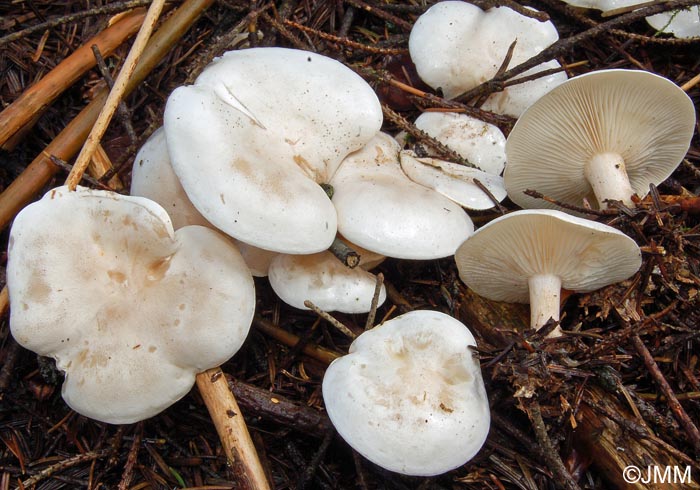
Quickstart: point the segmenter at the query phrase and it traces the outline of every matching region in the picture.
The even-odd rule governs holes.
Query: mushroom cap
[[[506,138],[498,127],[464,114],[437,112],[423,112],[415,121],[415,126],[456,152],[465,159],[483,171],[495,175],[500,175],[504,169],[506,161],[505,148]]]
[[[507,196],[502,177],[473,168],[433,158],[416,158],[411,151],[401,151],[400,156],[401,166],[406,175],[413,181],[426,187],[433,189],[451,200],[468,209],[481,210],[493,208],[496,204],[475,182],[475,178],[489,191],[499,203]]]
[[[380,133],[362,149],[348,156],[342,163],[331,182],[334,190],[333,199],[338,217],[338,231],[346,238],[361,247],[389,257],[424,260],[451,256],[456,249],[473,231],[473,223],[464,210],[455,203],[436,192],[413,182],[402,171],[399,161],[399,145],[392,137],[384,133]]]
[[[509,66],[515,66],[539,53],[558,39],[558,34],[552,22],[543,22],[521,15],[506,7],[497,7],[484,11],[469,3],[458,1],[443,1],[434,5],[418,18],[412,29],[409,40],[409,51],[421,79],[435,89],[441,88],[446,98],[453,98],[492,78],[498,71],[504,60],[513,41],[517,40]],[[513,108],[503,99],[512,89],[506,88],[503,93],[495,95],[499,102],[493,102],[492,109],[503,109],[502,113],[517,116],[541,94],[567,78],[563,72],[537,80],[527,82],[516,90],[524,100],[514,102]],[[549,67],[534,67],[532,73],[544,70]],[[542,83],[545,88],[536,88]],[[510,98],[517,97],[511,93]]]
[[[19,344],[39,354],[56,358],[57,366],[66,373],[62,394],[69,407],[84,415],[108,423],[130,423],[153,416],[185,395],[192,387],[197,373],[225,362],[239,350],[249,330],[255,303],[252,277],[235,247],[222,234],[201,226],[186,226],[174,232],[166,210],[148,199],[80,188],[71,193],[66,187],[58,187],[18,214],[11,229],[7,278],[11,306],[10,329]]]
[[[343,158],[369,141],[380,128],[382,121],[381,106],[371,87],[360,77],[338,61],[309,52],[282,48],[255,48],[229,52],[208,66],[193,85],[176,89],[168,99],[164,116],[167,143],[173,167],[194,206],[217,228],[242,241],[264,249],[288,253],[313,253],[326,249],[336,234],[336,211],[319,183],[327,182]]]
[[[280,254],[272,260],[268,272],[269,281],[276,294],[286,303],[296,308],[305,309],[304,301],[309,300],[324,311],[337,311],[345,313],[367,313],[370,309],[376,283],[376,277],[359,266],[352,269],[343,264],[329,252],[325,252],[309,255],[298,255]],[[386,298],[386,289],[382,284],[378,305],[382,305]]]
[[[213,227],[192,204],[188,197],[172,167],[166,144],[165,133],[162,126],[153,133],[138,151],[134,161],[130,192],[131,196],[140,196],[153,200],[164,208],[172,221],[175,230],[188,225],[197,225]]]
[[[553,199],[577,205],[586,199],[596,207],[598,203],[591,186],[584,177],[584,165],[599,153],[617,153],[623,158],[632,188],[640,196],[647,195],[649,184],[660,184],[674,171],[687,152],[695,128],[695,110],[691,99],[670,80],[648,72],[616,69],[592,72],[571,79],[554,89],[530,107],[516,123],[507,140],[506,151],[508,162],[504,175],[506,188],[512,201],[524,208],[545,207],[555,208],[556,205],[527,196],[523,192],[528,189],[533,189]]]
[[[478,230],[460,246],[455,255],[460,277],[467,286],[479,295],[498,301],[529,303],[528,278],[541,274],[553,274],[561,279],[562,288],[578,292],[589,292],[626,279],[635,273],[641,265],[641,253],[636,243],[629,237],[615,228],[558,211],[540,209],[517,211],[497,218]]]
[[[132,172],[131,195],[145,197],[154,201],[167,210],[175,229],[190,225],[198,225],[216,228],[208,222],[194,206],[189,199],[172,167],[168,152],[163,128],[158,128],[139,150],[136,156]],[[278,253],[258,248],[238,240],[233,240],[254,277],[265,277],[271,261]]]
[[[349,354],[334,361],[325,372],[322,387],[325,406],[332,423],[348,444],[370,461],[392,471],[412,475],[428,476],[440,474],[464,464],[479,451],[489,432],[490,412],[478,360],[469,347],[476,345],[474,338],[464,324],[445,314],[433,311],[413,311],[390,320],[360,335],[350,346]]]
[[[673,34],[677,38],[688,38],[700,36],[700,6],[696,5],[685,9],[676,11],[663,12],[646,18],[649,25],[660,32]]]

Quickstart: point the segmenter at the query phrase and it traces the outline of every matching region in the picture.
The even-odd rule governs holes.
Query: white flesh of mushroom
[[[328,415],[341,436],[357,451],[372,462],[392,471],[413,475],[429,476],[443,473],[464,464],[479,451],[489,431],[490,413],[478,360],[470,348],[475,345],[474,337],[462,323],[447,315],[432,311],[414,311],[395,318],[359,336],[350,346],[349,354],[334,361],[326,371],[323,382],[323,396]]]
[[[67,372],[62,394],[69,406],[85,416],[111,423],[130,423],[153,416],[185,395],[192,387],[197,373],[222,364],[238,351],[250,328],[255,302],[252,277],[235,247],[222,234],[201,226],[187,226],[175,231],[164,209],[148,199],[80,188],[73,192],[60,186],[18,214],[11,229],[7,273],[11,310],[11,331],[18,343],[39,354],[56,358],[58,368]]]

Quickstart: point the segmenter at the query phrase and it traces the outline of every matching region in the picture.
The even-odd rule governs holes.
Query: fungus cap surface
[[[334,361],[327,370],[322,384],[324,401],[329,417],[341,436],[357,451],[372,462],[392,471],[413,475],[429,476],[443,473],[464,464],[479,451],[489,431],[490,411],[478,360],[470,347],[475,346],[474,338],[464,324],[447,315],[433,311],[413,311],[390,320],[360,335],[350,346],[349,354]]]
[[[484,11],[469,3],[458,1],[444,1],[431,6],[416,22],[409,37],[409,50],[420,78],[434,89],[440,88],[446,98],[453,98],[492,78],[498,71],[506,57],[511,44],[517,39],[509,66],[513,67],[533,57],[558,39],[558,34],[551,21],[543,22],[521,15],[506,7],[497,7]],[[488,110],[494,110],[517,117],[529,105],[546,92],[566,79],[566,74],[562,72],[524,83],[513,92],[510,87],[487,98]],[[547,65],[535,67],[523,75],[527,75],[553,67],[551,62]]]
[[[280,254],[272,260],[268,271],[270,283],[276,294],[286,303],[296,308],[305,309],[304,301],[309,300],[324,311],[337,311],[345,313],[365,313],[369,311],[374,293],[377,277],[360,267],[348,268],[329,252],[325,252],[309,255],[298,255]],[[382,284],[378,305],[382,305],[386,298],[386,289]]]
[[[363,248],[389,257],[424,260],[449,256],[473,231],[473,222],[460,206],[433,190],[415,183],[402,171],[399,160],[399,144],[389,135],[380,133],[362,149],[350,155],[345,159],[331,182],[334,189],[333,201],[338,215],[338,231],[347,239]]]
[[[173,167],[194,206],[217,228],[242,241],[264,249],[288,253],[312,253],[327,249],[336,233],[335,210],[319,183],[327,183],[342,159],[349,153],[361,147],[375,135],[382,123],[381,107],[372,89],[362,78],[336,60],[305,51],[281,48],[252,48],[227,53],[207,67],[193,85],[176,89],[168,99],[164,119],[167,143]]]
[[[70,407],[85,416],[111,423],[129,423],[153,416],[185,395],[192,387],[197,373],[225,362],[238,351],[250,327],[255,303],[252,277],[236,249],[225,236],[202,226],[186,226],[174,232],[165,210],[148,199],[80,188],[73,192],[59,186],[18,214],[11,229],[7,275],[11,309],[10,323],[13,336],[23,346],[39,354],[56,358],[58,368],[67,373],[61,394]]]
[[[423,112],[415,121],[414,125],[456,152],[462,157],[483,171],[495,175],[500,175],[504,169],[506,161],[505,148],[506,138],[498,127],[464,114],[435,112]]]

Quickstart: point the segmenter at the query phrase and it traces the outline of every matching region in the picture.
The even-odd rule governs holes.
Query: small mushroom
[[[82,188],[72,192],[60,186],[18,214],[10,232],[7,278],[11,308],[10,326],[17,343],[39,354],[55,358],[58,368],[66,372],[62,393],[67,404],[77,412],[100,421],[119,424],[134,422],[153,416],[185,395],[193,386],[196,374],[225,362],[239,350],[249,330],[255,304],[253,280],[239,253],[226,237],[204,226],[186,226],[174,232],[166,211],[151,200]]]
[[[556,321],[560,318],[560,294],[562,288],[577,292],[589,292],[626,279],[635,273],[641,265],[641,252],[634,240],[612,227],[554,210],[525,210],[511,213],[495,219],[478,230],[458,248],[455,257],[461,280],[474,292],[491,300],[531,304],[531,327],[538,329],[545,325],[550,318]],[[550,336],[561,336],[561,329],[557,326]]]
[[[508,66],[513,67],[529,59],[559,39],[558,34],[551,21],[543,22],[522,15],[506,7],[497,7],[484,11],[473,5],[460,1],[443,1],[432,6],[416,21],[409,37],[409,51],[421,79],[430,86],[436,89],[440,88],[445,96],[451,99],[493,78],[507,57],[510,45],[517,40]],[[482,108],[517,117],[533,102],[552,88],[566,80],[566,73],[561,72],[510,87],[499,93],[491,94]],[[521,77],[561,66],[555,60],[537,66],[523,73]]]
[[[506,161],[505,147],[506,138],[498,127],[464,114],[437,112],[423,112],[415,121],[415,126],[456,152],[466,160],[484,172],[495,175],[500,175],[503,171]],[[429,155],[434,156],[428,147]]]
[[[669,79],[644,71],[620,70],[602,70],[575,77],[554,89],[531,106],[516,123],[507,140],[506,151],[508,162],[504,175],[505,186],[512,201],[524,208],[557,206],[525,195],[524,191],[530,189],[538,191],[552,199],[580,206],[585,199],[599,208],[607,207],[606,200],[617,200],[631,206],[633,194],[646,195],[650,184],[658,185],[672,173],[686,155],[695,127],[695,108],[690,98]]]
[[[433,190],[415,183],[402,171],[399,159],[399,145],[390,135],[380,133],[362,149],[351,154],[342,163],[331,182],[334,192],[332,199],[337,211],[339,232],[350,241],[364,248],[389,257],[424,260],[449,256],[473,231],[473,223],[461,207]]]
[[[334,426],[346,442],[367,459],[389,470],[410,475],[429,476],[444,473],[465,463],[479,451],[489,433],[490,411],[478,360],[472,349],[476,344],[474,338],[464,324],[445,314],[433,311],[413,311],[390,320],[362,334],[351,344],[348,355],[334,361],[325,372],[322,388],[325,407]]]
[[[376,285],[376,277],[363,268],[363,261],[372,260],[371,266],[376,264],[376,254],[353,247],[361,257],[359,266],[352,269],[343,264],[328,251],[310,255],[298,255],[280,254],[271,262],[268,273],[270,284],[277,295],[286,303],[296,308],[305,309],[304,301],[309,300],[324,311],[337,311],[345,313],[367,313],[370,309]],[[382,305],[386,298],[386,290],[382,284],[378,305]]]
[[[168,99],[164,116],[166,139],[173,167],[194,206],[217,228],[242,241],[263,249],[287,253],[307,254],[326,250],[336,236],[336,210],[319,184],[327,183],[344,157],[367,143],[378,131],[382,122],[381,106],[373,90],[362,78],[338,61],[310,52],[281,48],[253,48],[226,53],[207,67],[193,85],[176,89]]]

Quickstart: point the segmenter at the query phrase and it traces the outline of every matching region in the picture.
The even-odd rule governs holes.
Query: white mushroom
[[[67,372],[62,394],[69,406],[83,415],[109,423],[129,423],[153,416],[185,395],[192,388],[196,374],[225,362],[238,351],[249,330],[255,303],[253,281],[239,253],[227,238],[209,228],[188,225],[174,232],[166,210],[148,199],[80,188],[73,192],[60,186],[18,214],[11,229],[7,278],[11,307],[10,330],[19,344],[42,355],[54,357],[59,368]]]
[[[338,214],[338,230],[346,238],[364,248],[389,257],[424,260],[452,255],[456,249],[473,231],[473,224],[464,210],[455,203],[434,191],[411,181],[402,171],[399,161],[399,144],[390,136],[380,132],[367,146],[345,158],[331,182],[334,190],[333,200]]]
[[[646,195],[650,184],[658,185],[672,173],[686,154],[695,129],[695,108],[690,98],[670,80],[648,72],[625,70],[602,70],[573,78],[553,90],[530,107],[517,122],[508,138],[506,148],[508,163],[504,176],[508,196],[523,208],[556,206],[523,194],[526,189],[535,190],[553,199],[581,206],[584,199],[602,208],[606,207],[605,200],[618,200],[630,206],[632,194]]]
[[[299,255],[279,254],[271,263],[268,271],[270,283],[276,294],[286,303],[296,308],[305,309],[304,301],[309,300],[324,311],[337,311],[345,313],[367,313],[370,309],[376,285],[376,277],[364,269],[361,262],[360,267],[350,268],[343,264],[328,251],[310,255]],[[378,305],[382,305],[386,298],[386,290],[382,284]],[[357,249],[362,260],[366,254],[369,258],[374,255]]]
[[[216,227],[239,240],[264,249],[288,253],[314,253],[328,248],[336,234],[336,215],[332,204],[318,183],[327,183],[344,157],[365,144],[376,134],[382,123],[381,106],[371,87],[355,73],[337,61],[309,52],[280,48],[254,48],[227,53],[206,68],[193,86],[177,88],[169,97],[164,116],[164,123],[168,148],[174,169],[194,206]]]
[[[433,158],[416,158],[411,151],[401,151],[400,156],[401,166],[406,175],[413,181],[426,187],[433,189],[451,200],[468,209],[481,210],[493,208],[496,204],[495,199],[498,203],[507,196],[502,177],[461,165]],[[492,194],[493,199],[476,184],[476,179]]]
[[[557,40],[559,35],[551,21],[543,22],[521,15],[506,7],[497,7],[484,11],[469,3],[458,1],[444,1],[434,5],[418,18],[411,32],[409,40],[409,50],[421,79],[435,89],[441,88],[446,98],[453,98],[492,78],[496,74],[506,58],[510,45],[517,39],[509,67],[515,66],[534,56]],[[483,107],[487,109],[517,117],[533,102],[566,79],[566,73],[561,72],[508,88],[502,92],[491,95]],[[525,76],[561,66],[555,61],[550,61],[525,72],[520,76]]]
[[[647,22],[655,29],[660,32],[673,34],[676,38],[688,38],[700,36],[700,6],[696,5],[682,10],[672,11],[660,13],[646,18]]]
[[[495,175],[500,175],[503,171],[506,162],[505,145],[507,140],[498,127],[464,114],[437,112],[423,112],[415,121],[415,126],[456,152],[465,159],[483,171]]]
[[[348,355],[334,361],[326,371],[322,386],[325,406],[332,423],[346,442],[367,459],[389,470],[411,475],[429,476],[443,473],[464,464],[479,451],[489,432],[490,412],[478,360],[470,348],[476,345],[473,336],[462,323],[447,315],[432,311],[414,311],[395,318],[361,335],[351,344]]]
[[[477,294],[496,301],[530,303],[532,328],[540,329],[550,318],[559,321],[561,288],[577,292],[589,292],[626,279],[635,273],[641,265],[641,252],[635,242],[623,233],[609,226],[553,210],[527,210],[516,212],[497,218],[475,232],[456,252],[455,257],[461,280]],[[557,326],[550,336],[558,336],[562,332]]]

